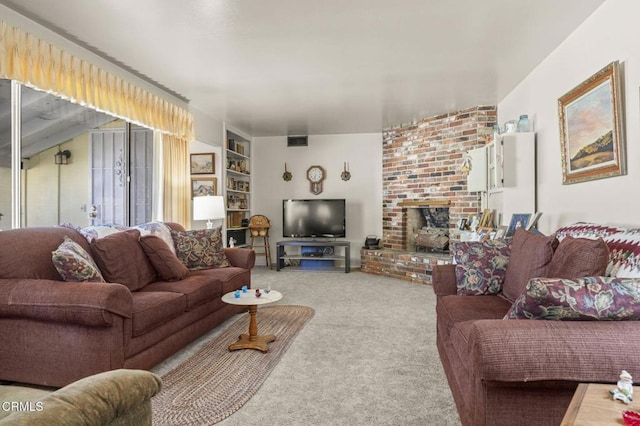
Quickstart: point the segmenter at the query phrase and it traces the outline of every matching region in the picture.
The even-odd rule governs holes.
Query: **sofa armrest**
[[[249,270],[255,266],[255,251],[251,249],[245,248],[225,248],[225,254],[230,262],[234,267],[238,267]]]
[[[558,380],[577,382],[586,382],[615,383],[621,370],[625,369],[635,374],[640,374],[640,324],[636,321],[558,321],[536,320],[479,320],[474,323],[469,338],[469,349],[475,358],[472,367],[482,380],[492,382],[520,382]]]
[[[457,291],[455,269],[455,265],[451,264],[446,264],[444,265],[434,265],[432,272],[432,284],[434,293],[438,296],[455,295]]]
[[[41,279],[0,279],[0,317],[19,317],[39,320],[80,324],[90,326],[109,326],[112,322],[112,315],[117,315],[131,319],[133,303],[131,293],[124,285],[113,283],[105,283],[85,282],[75,283]]]
[[[161,390],[161,381],[159,377],[152,373],[142,370],[134,370],[120,369],[101,373],[81,379],[53,392],[39,400],[41,404],[33,403],[34,410],[28,411],[17,411],[0,420],[0,424],[23,425],[49,425],[53,424],[80,425],[124,424],[151,425],[151,398]]]

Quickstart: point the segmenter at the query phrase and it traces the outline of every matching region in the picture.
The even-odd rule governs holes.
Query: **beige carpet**
[[[220,422],[219,426],[243,426],[252,425],[275,426],[379,426],[459,426],[460,422],[436,349],[435,295],[431,287],[353,270],[349,273],[276,271],[257,266],[252,272],[252,287],[279,290],[284,299],[268,306],[297,305],[313,307],[315,313],[313,319],[307,323],[257,392],[236,412]],[[163,377],[238,320],[235,316],[151,370]]]
[[[314,315],[314,310],[310,307],[290,305],[277,305],[275,306],[259,307],[257,316],[259,334],[273,334],[277,336],[277,340],[269,344],[269,350],[266,354],[256,350],[241,350],[230,352],[228,348],[229,344],[235,342],[240,334],[247,333],[250,315],[244,314],[233,324],[190,357],[168,373],[162,376],[163,383],[161,392],[153,398],[153,425],[211,425],[223,420],[237,410],[254,395],[279,361],[298,333]]]

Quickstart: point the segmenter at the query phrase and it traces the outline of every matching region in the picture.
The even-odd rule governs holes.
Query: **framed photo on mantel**
[[[516,213],[513,214],[509,225],[507,229],[505,237],[511,237],[515,234],[516,229],[521,227],[525,230],[532,216],[532,213]]]
[[[626,166],[623,109],[621,99],[621,84],[618,60],[605,67],[558,99],[563,180],[564,185],[626,174]]]
[[[542,214],[542,212],[536,212],[531,218],[528,223],[525,229],[528,230],[536,229],[537,227],[538,222]]]

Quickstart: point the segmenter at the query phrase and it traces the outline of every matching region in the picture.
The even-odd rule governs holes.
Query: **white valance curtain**
[[[166,136],[163,144],[165,151],[185,158],[163,158],[163,165],[167,165],[167,159],[173,164],[188,162],[188,143],[195,139],[193,117],[188,111],[112,74],[22,30],[0,21],[0,78],[15,80],[38,89],[52,92],[71,101],[94,108],[135,123],[160,131]],[[188,224],[190,219],[189,214],[190,197],[188,184],[188,169],[185,176],[174,176],[185,188],[171,183],[168,189],[165,176],[164,202],[183,207],[164,213],[164,220]],[[175,149],[169,149],[167,145],[184,145]]]

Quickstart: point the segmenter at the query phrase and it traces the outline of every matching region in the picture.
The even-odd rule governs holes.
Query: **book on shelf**
[[[242,212],[232,212],[227,214],[227,227],[230,228],[238,228],[242,226],[242,220],[244,216]]]

